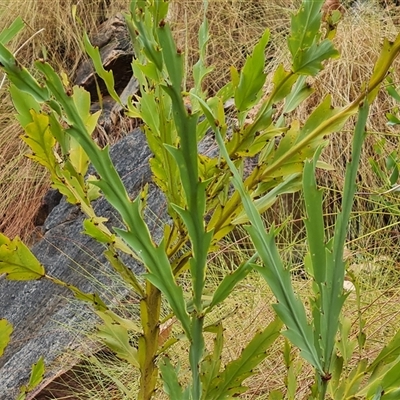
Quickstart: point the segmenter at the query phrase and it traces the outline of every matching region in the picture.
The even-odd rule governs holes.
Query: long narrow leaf
[[[248,275],[255,266],[253,263],[258,256],[257,252],[247,261],[239,266],[233,273],[226,275],[222,281],[218,286],[213,295],[212,300],[208,308],[210,312],[212,308],[217,305],[224,301],[233,291],[234,287]]]
[[[14,20],[12,24],[7,28],[3,30],[0,34],[0,41],[3,45],[7,45],[24,27],[24,23],[21,17],[18,17],[18,18]]]
[[[332,253],[328,253],[326,277],[326,281],[320,283],[322,303],[321,333],[324,352],[324,358],[325,368],[329,369],[334,346],[336,334],[339,322],[339,317],[345,298],[343,291],[343,283],[345,275],[345,263],[343,259],[344,246],[348,230],[350,215],[353,204],[354,195],[357,189],[356,180],[362,145],[365,138],[365,128],[369,110],[369,106],[366,98],[360,109],[359,115],[354,134],[352,149],[352,160],[348,165],[346,171],[342,206],[342,210],[338,217],[335,228]]]
[[[305,310],[303,305],[299,298],[295,295],[290,277],[290,273],[283,265],[278,253],[274,240],[274,230],[267,234],[261,217],[249,194],[247,193],[238,171],[230,159],[220,132],[215,124],[212,112],[204,101],[198,99],[211,126],[213,126],[220,152],[225,159],[233,175],[233,183],[240,196],[249,219],[252,225],[247,228],[258,252],[264,263],[264,267],[257,268],[271,288],[279,303],[274,307],[278,315],[286,325],[288,329],[284,334],[301,350],[303,357],[309,361],[320,373],[324,373],[314,341],[314,337],[312,329],[308,323]]]

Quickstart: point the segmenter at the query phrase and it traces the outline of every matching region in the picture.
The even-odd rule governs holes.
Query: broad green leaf
[[[295,136],[296,130],[298,130],[299,126],[297,121],[293,121],[291,125],[291,140],[284,141],[284,148],[280,149],[277,157],[273,150],[266,159],[267,165],[263,171],[262,178],[270,176],[274,173],[276,176],[278,170],[286,163],[295,160],[301,162],[308,158],[312,158],[318,147],[324,146],[326,142],[322,136],[331,133],[340,129],[349,117],[357,112],[357,108],[355,105],[339,110],[330,108],[330,99],[328,95],[321,105],[317,107],[304,125],[297,137]],[[289,147],[289,144],[295,143]]]
[[[385,365],[389,364],[397,359],[400,355],[400,329],[393,337],[390,341],[381,351],[374,361],[369,365],[368,370],[369,371],[373,372],[377,367],[381,365]]]
[[[291,92],[285,99],[285,103],[283,113],[289,113],[296,109],[300,104],[314,92],[310,85],[306,83],[306,77],[301,75],[293,87]]]
[[[141,328],[140,323],[139,323],[132,319],[124,318],[120,316],[113,311],[109,309],[102,311],[98,310],[94,312],[107,323],[113,321],[111,322],[115,325],[119,325],[128,331],[132,332],[133,333],[138,334],[142,333],[142,329]]]
[[[132,64],[134,72],[134,75],[138,77],[139,82],[145,87],[147,87],[147,82],[146,77],[150,79],[151,80],[158,82],[160,78],[159,77],[159,72],[156,65],[151,62],[146,63],[148,64],[143,65],[136,61],[135,60]],[[142,79],[139,78],[142,77]]]
[[[83,176],[78,173],[72,168],[68,169],[68,166],[62,169],[58,169],[58,178],[56,181],[53,177],[53,187],[58,189],[62,194],[66,196],[67,201],[72,204],[81,205],[84,203],[88,205],[89,201],[87,197],[87,188],[83,180]]]
[[[172,365],[168,357],[163,357],[159,366],[163,382],[164,393],[168,395],[171,400],[182,400],[187,398],[187,393],[184,397],[184,395],[182,387],[179,382],[178,377],[178,370]]]
[[[44,362],[44,358],[40,357],[38,361],[32,367],[32,369],[28,386],[31,390],[34,388],[43,380],[45,367]]]
[[[0,319],[0,358],[4,352],[4,351],[10,340],[11,333],[13,332],[13,326],[5,319]]]
[[[370,398],[378,392],[382,392],[382,382],[383,378],[388,371],[398,362],[396,360],[391,363],[387,364],[382,364],[375,368],[371,375],[370,375],[367,383],[357,394],[358,396],[362,396],[366,398]],[[368,372],[368,368],[367,370],[366,372]]]
[[[391,113],[386,113],[386,117],[388,120],[387,125],[392,126],[399,125],[400,123],[400,119],[395,115]]]
[[[397,385],[396,388],[395,388],[387,393],[383,393],[383,394],[380,398],[383,400],[398,400],[400,397],[400,390]]]
[[[326,39],[320,42],[321,32],[320,34],[321,16],[322,18],[321,8],[324,2],[323,0],[304,0],[298,12],[292,16],[291,27],[291,33],[288,39],[289,49],[292,55],[293,61],[292,71],[295,73],[305,74],[314,76],[323,68],[321,62],[327,59],[340,56],[329,39]]]
[[[65,130],[58,119],[57,113],[53,112],[48,115],[49,117],[50,130],[60,147],[61,151],[61,155],[65,157],[68,155],[69,149],[69,139],[70,139],[69,135],[65,134]]]
[[[315,44],[310,47],[303,52],[298,53],[297,57],[294,59],[293,66],[293,73],[312,75],[310,76],[315,76],[323,69],[322,62],[330,58],[335,58],[339,57],[339,53],[334,47],[330,40],[326,39],[319,44]]]
[[[343,358],[339,356],[334,352],[333,356],[332,357],[332,362],[331,366],[332,376],[329,384],[328,389],[333,398],[334,397],[334,393],[339,386],[342,376],[344,370],[343,369]]]
[[[94,175],[88,175],[86,180],[87,196],[87,197],[90,203],[91,202],[98,199],[100,196],[101,198],[101,193],[98,187],[91,183],[98,180]]]
[[[342,110],[338,108],[334,108],[331,104],[331,96],[327,95],[319,105],[315,109],[308,118],[304,125],[298,138],[297,142],[305,138],[311,134],[315,129],[319,127],[321,128],[325,122],[330,120],[330,123],[323,127],[323,133],[321,130],[320,135],[324,134],[328,134],[340,130],[348,118],[348,115],[344,114],[340,119],[339,116]],[[332,123],[331,121],[336,115],[337,117]]]
[[[292,363],[289,367],[287,372],[287,376],[285,380],[285,383],[287,388],[287,392],[286,396],[288,400],[296,400],[297,382],[297,377],[301,375],[302,360],[300,359],[295,362]]]
[[[44,369],[45,371],[44,360],[41,356],[37,362],[37,363],[33,364],[31,372],[30,379],[28,385],[25,386],[25,385],[20,388],[20,393],[17,399],[18,400],[24,400],[26,399],[26,395],[41,383],[44,377]]]
[[[45,275],[45,270],[43,266],[24,243],[17,236],[12,240],[9,239],[4,235],[0,233],[0,275],[5,274],[7,280],[35,280],[43,278]]]
[[[92,134],[95,128],[101,112],[93,114],[90,113],[90,94],[82,88],[75,86],[74,88],[72,97],[79,115],[87,130],[89,136]],[[71,138],[70,137],[69,159],[76,172],[84,176],[86,174],[89,164],[89,159],[82,147],[75,139]]]
[[[159,40],[162,47],[162,54],[164,59],[164,63],[168,72],[169,77],[172,87],[176,90],[180,91],[183,77],[183,62],[184,60],[180,51],[177,50],[172,34],[170,27],[168,23],[161,23],[157,31]]]
[[[6,46],[8,42],[9,42],[23,29],[25,25],[21,17],[17,17],[8,28],[2,30],[0,34],[0,43]]]
[[[218,286],[213,295],[211,303],[208,310],[210,310],[215,306],[219,304],[225,300],[233,291],[236,285],[246,277],[250,273],[254,266],[253,264],[254,260],[258,257],[257,253],[247,261],[241,264],[236,270],[231,273],[227,274],[222,281]]]
[[[207,75],[215,69],[211,66],[206,67],[206,51],[208,42],[210,38],[207,19],[206,15],[207,7],[204,3],[204,16],[203,21],[199,29],[198,35],[199,47],[199,59],[193,67],[194,89],[199,96],[202,92],[202,83],[206,75]]]
[[[318,157],[317,155],[312,161],[307,161],[305,164],[303,178],[303,190],[307,215],[305,221],[307,236],[308,247],[311,258],[311,269],[312,275],[318,283],[326,281],[326,261],[325,238],[324,223],[322,207],[322,200],[323,192],[317,189],[315,170],[315,164]]]
[[[111,243],[115,240],[115,236],[108,232],[104,232],[99,226],[101,224],[108,221],[108,218],[98,217],[94,217],[96,218],[86,219],[83,221],[84,233],[95,239],[97,241],[101,243]]]
[[[332,251],[327,259],[326,281],[320,284],[320,289],[322,296],[322,305],[321,334],[323,343],[325,367],[329,368],[334,346],[342,306],[346,297],[343,293],[343,284],[345,273],[345,263],[343,260],[343,253],[348,232],[348,227],[350,216],[354,201],[354,196],[357,189],[356,182],[358,167],[360,160],[362,147],[365,137],[365,128],[369,111],[368,101],[366,99],[360,108],[359,114],[355,129],[352,146],[352,160],[348,164],[346,170],[344,188],[342,199],[342,209],[337,219],[334,233]]]
[[[38,115],[40,111],[40,105],[35,99],[35,98],[28,93],[17,88],[15,85],[11,84],[9,89],[12,99],[14,106],[18,113],[16,117],[18,121],[24,129],[29,123],[34,122],[30,111],[33,110]]]
[[[82,119],[84,121],[88,119],[91,115],[90,110],[91,104],[90,93],[87,91],[82,87],[78,86],[74,86],[73,88],[72,97],[79,115]]]
[[[340,385],[336,389],[334,398],[341,399],[350,399],[355,397],[359,390],[359,387],[365,377],[366,370],[367,364],[367,359],[360,359],[357,363],[353,368],[348,376],[343,379]]]
[[[311,46],[319,37],[319,33],[321,22],[322,13],[321,10],[324,0],[304,0],[296,13],[291,17],[291,31],[288,40],[288,46],[293,58],[302,50]]]
[[[373,400],[380,400],[380,398],[381,400],[383,393],[384,395],[383,390],[381,386],[379,386],[376,391],[372,399]]]
[[[235,104],[239,112],[245,111],[255,104],[255,103],[260,97],[260,92],[265,82],[266,76],[264,72],[265,64],[265,48],[269,40],[270,35],[269,30],[266,30],[254,48],[253,53],[247,58],[244,66],[240,74],[240,79],[234,95],[235,100]]]
[[[159,135],[160,129],[160,116],[157,111],[156,96],[154,92],[144,92],[141,96],[140,109],[141,117],[146,124],[151,130],[153,135]]]
[[[213,351],[206,356],[201,363],[201,369],[202,395],[202,400],[207,400],[207,397],[205,397],[211,389],[212,382],[217,376],[220,371],[221,363],[221,358],[223,347],[224,342],[223,331],[223,327],[221,323],[213,326],[212,330],[216,335],[214,339],[213,346]],[[206,328],[207,332],[211,330]]]
[[[397,56],[400,50],[400,32],[393,43],[386,38],[384,40],[381,52],[377,61],[375,64],[373,73],[370,79],[368,86],[368,92],[369,90],[368,99],[369,103],[371,104],[378,94],[381,82],[384,80],[394,60]]]
[[[70,127],[68,129],[62,130],[65,136],[65,132],[75,138],[80,143],[91,160],[95,159],[95,154],[94,149],[98,147],[94,141],[92,140],[84,123],[78,111],[73,98],[66,93],[64,87],[62,80],[48,63],[41,61],[37,61],[35,64],[36,68],[46,77],[46,86],[57,100],[58,101],[49,101],[48,104],[57,114],[61,105],[64,111],[63,117]],[[64,147],[67,145],[61,137],[61,142]],[[80,135],[75,135],[78,131]],[[65,150],[68,152],[69,148]]]
[[[284,397],[283,393],[279,390],[274,390],[269,393],[268,400],[283,400],[284,398]]]
[[[341,319],[341,322],[339,326],[340,336],[340,340],[337,341],[336,345],[340,352],[342,356],[343,360],[345,366],[347,366],[350,361],[354,351],[357,341],[350,339],[350,332],[352,325],[352,321],[348,318],[343,316]]]
[[[139,362],[137,356],[137,349],[130,345],[130,338],[128,332],[128,328],[124,325],[117,321],[108,314],[104,312],[95,312],[98,314],[105,324],[98,326],[98,330],[96,334],[107,346],[111,350],[120,358],[127,361],[132,365],[138,368],[140,368]]]
[[[281,101],[282,99],[286,99],[292,90],[293,85],[294,85],[298,78],[298,75],[293,73],[292,71],[286,71],[283,65],[281,63],[275,71],[272,81],[274,85],[273,100],[275,102]]]
[[[54,173],[57,162],[54,153],[54,148],[56,141],[51,132],[49,122],[49,116],[37,112],[33,110],[30,111],[32,121],[25,126],[25,135],[21,136],[22,140],[29,146],[33,153],[27,156],[47,168],[50,172]]]
[[[254,369],[268,356],[267,350],[279,336],[282,323],[279,319],[276,319],[266,327],[263,331],[259,331],[245,347],[242,351],[239,358],[228,363],[223,372],[216,377],[210,386],[211,390],[204,397],[204,399],[213,400],[232,397],[247,390],[242,386],[242,382],[247,378],[255,373]]]
[[[148,12],[139,12],[139,14],[136,10],[131,14],[134,19],[134,24],[137,31],[136,39],[140,44],[140,48],[141,52],[136,54],[137,58],[141,56],[142,51],[146,57],[146,62],[149,61],[155,65],[158,71],[162,71],[163,67],[163,59],[160,47],[154,37],[153,29],[149,29],[153,24],[151,17]],[[155,76],[156,82],[158,80]]]
[[[400,93],[396,89],[393,83],[393,80],[390,75],[385,80],[389,83],[385,88],[389,95],[393,98],[398,102],[400,103]]]

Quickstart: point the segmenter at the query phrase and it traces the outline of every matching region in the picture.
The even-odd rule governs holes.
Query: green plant
[[[174,399],[217,399],[236,396],[246,391],[243,382],[266,356],[269,346],[278,337],[283,322],[287,326],[286,336],[316,370],[315,398],[324,398],[333,372],[336,338],[343,301],[344,264],[342,257],[345,235],[354,189],[350,183],[354,180],[369,103],[373,101],[381,83],[400,48],[400,35],[394,43],[386,42],[371,79],[355,100],[343,108],[334,108],[328,95],[313,112],[302,127],[297,120],[289,121],[289,115],[313,92],[305,77],[318,75],[323,61],[339,56],[331,41],[334,32],[329,26],[323,35],[320,24],[322,1],[304,1],[294,16],[288,41],[293,63],[288,71],[281,64],[272,75],[272,92],[264,99],[265,72],[265,50],[269,40],[269,31],[265,32],[240,71],[231,67],[231,81],[212,97],[208,97],[201,84],[211,69],[205,65],[208,29],[205,17],[199,32],[200,57],[193,71],[194,88],[183,93],[184,59],[181,50],[176,48],[167,21],[168,2],[133,0],[126,18],[137,58],[131,63],[142,95],[123,104],[115,91],[113,74],[103,69],[98,51],[85,36],[84,44],[98,74],[104,81],[111,96],[123,106],[128,116],[142,119],[148,143],[154,156],[151,162],[154,180],[166,197],[172,223],[164,225],[164,237],[160,244],[154,243],[143,217],[146,190],[134,200],[130,199],[110,159],[108,147],[102,149],[90,138],[100,113],[90,114],[90,95],[81,88],[68,86],[45,61],[36,61],[35,66],[44,79],[42,86],[26,69],[21,67],[4,45],[0,45],[0,62],[11,82],[10,90],[20,123],[26,132],[22,139],[33,149],[29,157],[49,169],[53,184],[71,203],[79,205],[86,216],[83,231],[105,245],[105,254],[113,267],[141,300],[140,315],[137,321],[122,318],[95,294],[86,293],[47,274],[45,269],[18,238],[11,240],[0,234],[0,272],[13,280],[49,279],[72,290],[77,298],[92,304],[103,323],[98,329],[98,334],[109,348],[140,371],[139,399],[150,399],[158,388],[158,372],[162,376],[165,393]],[[303,182],[309,220],[307,233],[310,250],[307,266],[315,281],[312,304],[313,322],[309,324],[304,306],[295,295],[289,270],[283,266],[274,243],[275,228],[266,234],[260,214],[271,206],[279,195],[301,189],[304,164],[305,170]],[[274,308],[279,317],[252,338],[237,359],[222,367],[220,357],[224,346],[223,321],[213,322],[212,313],[233,291],[235,287],[253,268],[264,276],[279,302]],[[339,130],[350,117],[358,113],[360,106],[361,110],[355,137],[354,160],[350,168],[342,216],[332,241],[323,241],[321,199],[313,179],[317,165],[323,167],[317,156],[326,142],[324,136]],[[207,257],[234,227],[247,222],[252,224],[247,228],[258,251],[231,274],[223,277],[214,293],[206,295]],[[161,306],[166,302],[189,344],[188,358],[191,371],[190,384],[182,387],[178,369],[165,354],[183,335],[175,335],[159,346]],[[102,194],[120,215],[125,229],[107,229],[104,218],[95,214],[91,203]],[[214,130],[221,156],[209,157],[198,154],[198,144],[208,133],[210,127]],[[143,263],[147,272],[139,278],[121,261],[120,252],[131,255]],[[223,104],[232,97],[235,105],[235,123],[230,130]],[[247,177],[243,174],[244,160],[258,156],[257,165]],[[214,344],[209,351],[205,345],[204,332],[214,333]],[[86,176],[90,161],[99,176]],[[138,335],[137,343],[131,344],[129,338],[131,331]],[[384,355],[386,366],[393,366]],[[230,191],[231,179],[236,190]]]

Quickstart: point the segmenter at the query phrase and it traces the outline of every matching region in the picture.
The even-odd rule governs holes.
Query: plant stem
[[[199,364],[203,355],[204,348],[203,325],[204,320],[204,316],[200,315],[196,312],[194,312],[192,323],[192,335],[193,337],[190,349],[190,362],[192,373],[192,396],[193,400],[199,400],[201,397],[201,382],[200,377]]]
[[[159,326],[161,298],[161,293],[155,286],[148,282],[146,284],[146,298],[142,299],[141,304],[141,321],[143,329],[143,335],[139,339],[139,346],[140,378],[140,387],[138,396],[138,400],[150,400],[155,392],[156,384],[158,376],[158,371],[155,360],[158,348]]]
[[[324,400],[326,396],[327,388],[329,380],[323,379],[323,377],[316,371],[317,376],[318,394],[318,400]]]

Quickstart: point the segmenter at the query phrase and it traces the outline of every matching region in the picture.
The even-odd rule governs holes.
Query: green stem
[[[326,396],[327,388],[329,381],[330,380],[325,379],[317,372],[316,371],[317,376],[318,392],[318,400],[324,400]]]
[[[201,385],[199,365],[203,355],[204,347],[203,326],[204,320],[204,316],[194,312],[192,323],[192,339],[189,356],[192,374],[192,400],[200,400],[202,392]]]
[[[138,397],[138,400],[150,400],[155,392],[158,375],[158,370],[156,364],[156,357],[158,349],[159,327],[161,296],[161,292],[154,286],[151,283],[147,282],[146,287],[147,296],[141,301],[141,321],[143,329],[143,336],[139,338],[138,349],[139,353],[140,373],[140,385]]]

